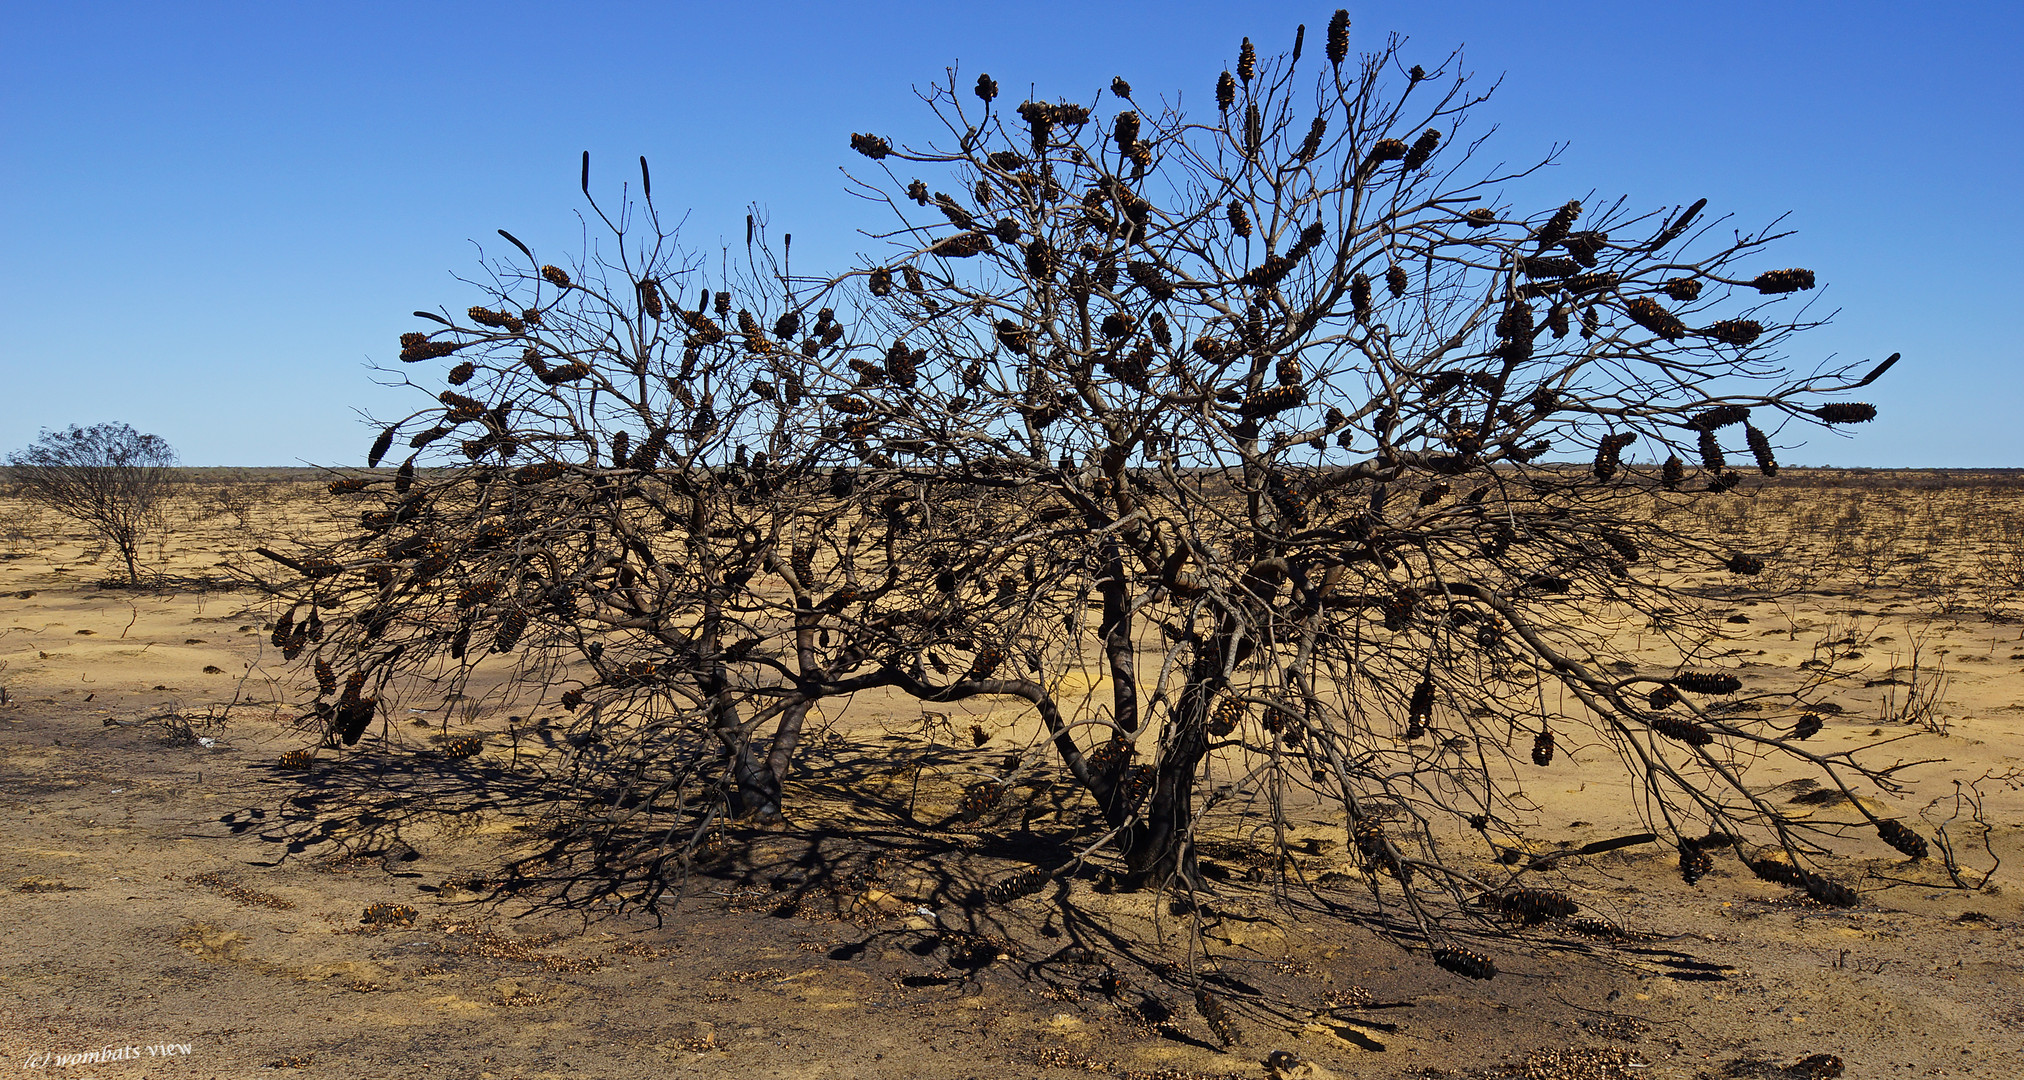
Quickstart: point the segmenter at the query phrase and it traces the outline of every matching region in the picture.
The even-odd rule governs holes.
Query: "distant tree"
[[[9,474],[25,497],[87,525],[121,554],[129,586],[140,581],[138,554],[143,537],[164,527],[163,505],[176,486],[174,449],[158,435],[144,434],[121,422],[44,432],[36,443],[7,457]]]

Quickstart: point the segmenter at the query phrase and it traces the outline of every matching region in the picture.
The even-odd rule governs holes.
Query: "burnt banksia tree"
[[[1839,903],[1850,894],[1804,867],[1826,838],[1751,792],[1742,770],[1766,756],[1802,761],[1842,788],[1890,774],[1802,744],[1820,725],[1792,693],[1751,712],[1710,707],[1743,687],[1729,672],[1696,669],[1695,571],[1756,575],[1763,556],[1710,549],[1650,526],[1654,506],[1730,496],[1744,482],[1725,455],[1746,448],[1767,476],[1781,429],[1869,420],[1875,409],[1836,397],[1881,375],[1830,367],[1795,374],[1786,355],[1814,275],[1769,264],[1770,231],[1713,238],[1700,205],[1648,211],[1586,197],[1514,206],[1504,193],[1538,188],[1537,171],[1483,168],[1467,123],[1484,101],[1451,55],[1429,73],[1394,39],[1357,58],[1338,12],[1320,54],[1242,52],[1192,109],[1142,96],[1120,77],[1091,99],[1009,101],[988,74],[926,95],[948,138],[922,148],[855,133],[860,189],[891,212],[870,266],[804,285],[750,221],[742,269],[710,277],[661,224],[642,171],[640,197],[607,217],[604,243],[562,268],[514,239],[468,311],[428,313],[401,349],[431,403],[383,428],[367,463],[402,462],[392,476],[332,485],[358,504],[359,531],[328,549],[272,554],[291,569],[277,644],[316,674],[305,715],[337,745],[399,735],[386,721],[397,703],[536,701],[571,716],[570,789],[590,832],[664,813],[673,824],[652,844],[603,848],[607,858],[659,872],[691,854],[713,820],[776,815],[812,708],[875,687],[932,703],[991,697],[1029,704],[1043,737],[965,790],[956,812],[975,821],[1015,799],[1021,777],[1065,772],[1097,808],[1083,857],[1108,851],[1133,883],[1193,886],[1198,835],[1216,812],[1332,814],[1381,893],[1399,896],[1450,969],[1487,979],[1495,964],[1448,941],[1441,921],[1482,906],[1542,918],[1572,915],[1564,897],[1520,889],[1537,812],[1523,781],[1548,769],[1612,770],[1632,780],[1651,830],[1623,843],[1675,842],[1690,880],[1726,847],[1762,874]],[[1641,670],[1611,643],[1624,625],[1678,637],[1682,667]],[[1072,861],[1066,854],[996,893],[1027,896]]]
[[[1011,692],[1035,702],[1059,763],[1094,796],[1127,869],[1148,882],[1194,881],[1193,839],[1203,812],[1248,790],[1275,822],[1289,805],[1332,807],[1374,876],[1390,879],[1431,933],[1438,905],[1507,889],[1522,868],[1490,881],[1463,854],[1472,843],[1517,861],[1535,817],[1522,788],[1528,770],[1555,769],[1554,744],[1586,746],[1581,769],[1620,768],[1642,792],[1652,833],[1798,864],[1818,843],[1744,785],[1741,769],[1764,756],[1795,758],[1834,777],[1888,778],[1797,744],[1791,715],[1711,710],[1707,696],[1740,689],[1726,673],[1639,670],[1614,649],[1612,631],[1652,623],[1694,656],[1685,572],[1762,569],[1649,527],[1653,504],[1723,496],[1742,482],[1724,451],[1747,446],[1765,476],[1776,471],[1769,431],[1870,418],[1874,409],[1832,399],[1881,375],[1834,367],[1793,373],[1783,349],[1807,320],[1811,270],[1766,269],[1773,232],[1712,236],[1700,204],[1649,211],[1588,197],[1514,206],[1503,193],[1539,188],[1538,171],[1483,168],[1466,122],[1483,101],[1451,56],[1433,72],[1408,62],[1397,39],[1355,58],[1339,12],[1322,55],[1257,56],[1247,40],[1234,70],[1203,79],[1204,97],[1153,101],[1123,81],[1085,100],[1006,100],[991,77],[947,81],[925,97],[947,137],[919,148],[878,140],[857,183],[892,214],[858,309],[908,373],[866,389],[869,453],[883,475],[925,491],[991,492],[1000,514],[918,521],[905,572],[941,576],[948,612],[986,612],[984,627],[916,622],[885,661],[897,683],[927,700]],[[1840,888],[1793,869],[1816,896]]]

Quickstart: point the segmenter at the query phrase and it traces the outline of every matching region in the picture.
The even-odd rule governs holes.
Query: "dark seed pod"
[[[1853,907],[1861,902],[1858,894],[1840,883],[1821,875],[1809,873],[1804,873],[1802,886],[1811,898],[1820,903],[1835,907]]]
[[[1778,470],[1778,466],[1767,436],[1753,425],[1746,425],[1746,439],[1759,468],[1760,473],[1767,477],[1776,477]]]
[[[1695,844],[1683,840],[1678,843],[1678,868],[1683,881],[1689,885],[1693,885],[1713,870],[1713,858]]]
[[[341,702],[335,714],[335,724],[344,746],[356,745],[372,721],[377,705],[377,698],[363,697],[346,702]]]
[[[544,265],[540,272],[542,277],[557,288],[566,289],[571,286],[571,280],[568,274],[560,268],[552,265]]]
[[[1415,171],[1425,165],[1439,145],[1442,136],[1438,130],[1430,128],[1424,131],[1417,138],[1402,161],[1402,168],[1408,172]]]
[[[313,762],[313,756],[309,750],[298,749],[284,752],[280,758],[280,764],[282,768],[299,769],[308,768]]]
[[[525,630],[527,623],[526,615],[517,608],[506,613],[501,619],[495,633],[492,651],[496,653],[503,653],[512,651]]]
[[[1696,747],[1706,746],[1713,742],[1713,736],[1705,729],[1691,721],[1665,714],[1659,714],[1645,718],[1651,729],[1664,737]]]
[[[1688,421],[1690,427],[1704,431],[1713,431],[1739,423],[1745,423],[1749,419],[1750,409],[1745,406],[1729,404],[1708,409],[1694,415]]]
[[[1579,906],[1563,893],[1533,888],[1523,888],[1495,897],[1495,905],[1504,912],[1518,916],[1528,923],[1542,922],[1548,919],[1567,918],[1577,913]]]
[[[1216,85],[1216,100],[1220,110],[1227,112],[1235,102],[1236,84],[1230,73],[1226,71],[1220,75]]]
[[[891,154],[891,147],[888,141],[878,136],[867,133],[853,133],[850,138],[850,145],[852,149],[873,160],[879,160]]]
[[[1609,939],[1625,939],[1636,937],[1614,921],[1596,916],[1577,916],[1568,920],[1565,925],[1567,929],[1590,936]]]
[[[1636,434],[1624,432],[1605,436],[1598,445],[1597,454],[1592,467],[1593,473],[1597,480],[1606,482],[1614,476],[1619,466],[1621,451],[1635,441]]]
[[[1259,419],[1277,414],[1304,404],[1309,396],[1306,387],[1301,385],[1277,387],[1257,393],[1243,400],[1239,408],[1240,415],[1247,419]]]
[[[415,909],[409,906],[381,902],[377,902],[365,907],[361,920],[363,924],[380,925],[412,925],[417,915]]]
[[[986,780],[973,785],[967,789],[958,804],[958,816],[966,822],[974,822],[1001,802],[1006,791],[1006,786],[996,781]]]
[[[1627,302],[1625,310],[1632,320],[1663,339],[1670,341],[1684,337],[1687,331],[1683,322],[1648,297],[1635,297]]]
[[[1671,686],[1662,684],[1647,694],[1647,703],[1654,711],[1662,711],[1678,703],[1682,700],[1677,690]]]
[[[395,427],[386,427],[376,438],[369,450],[367,468],[376,468],[391,446],[395,433]]]
[[[1803,715],[1795,726],[1792,734],[1795,739],[1803,741],[1818,733],[1822,729],[1823,723],[1819,715],[1810,712]]]
[[[1554,738],[1550,730],[1542,730],[1535,738],[1532,749],[1532,759],[1537,766],[1544,767],[1550,765],[1553,758],[1555,746]]]
[[[1472,228],[1484,228],[1497,224],[1496,210],[1489,208],[1479,208],[1468,212],[1463,215],[1465,224]]]
[[[1662,287],[1666,294],[1676,301],[1684,303],[1698,299],[1703,289],[1703,282],[1692,278],[1677,278],[1667,281]]]
[[[1388,291],[1394,297],[1402,296],[1406,291],[1409,285],[1408,273],[1400,265],[1392,264],[1386,271],[1385,278]]]
[[[1743,687],[1740,680],[1734,676],[1723,672],[1687,671],[1670,680],[1671,684],[1681,690],[1692,693],[1706,695],[1723,695],[1735,693]]]
[[[1764,568],[1764,561],[1761,557],[1744,553],[1736,553],[1731,556],[1725,565],[1729,572],[1741,575],[1752,576],[1761,573]]]
[[[1915,860],[1925,858],[1929,853],[1928,842],[1921,836],[1895,819],[1880,821],[1877,826],[1878,835],[1888,844],[1908,857]]]
[[[1755,320],[1740,319],[1719,321],[1699,331],[1703,335],[1724,343],[1740,347],[1747,346],[1756,340],[1763,332],[1763,325]]]
[[[873,269],[868,276],[868,289],[873,296],[882,297],[890,295],[893,288],[893,280],[891,270],[882,267]]]
[[[1353,276],[1350,292],[1353,312],[1357,319],[1367,321],[1372,311],[1371,280],[1367,274],[1359,272]]]
[[[1041,867],[1035,866],[1014,873],[988,886],[984,892],[988,902],[1001,904],[1033,895],[1046,888],[1051,880],[1051,875]]]
[[[1765,272],[1750,283],[1762,294],[1781,294],[1812,289],[1815,284],[1815,276],[1812,270],[1795,268]]]
[[[1430,725],[1434,706],[1434,690],[1432,682],[1423,678],[1415,687],[1409,706],[1409,724],[1415,726]]]
[[[466,619],[453,633],[448,645],[449,656],[454,660],[462,660],[466,655],[472,628],[470,622]]]
[[[1120,777],[1117,789],[1117,799],[1120,806],[1126,809],[1135,809],[1140,806],[1150,797],[1157,775],[1155,767],[1149,764],[1134,764],[1126,767]]]
[[[1813,415],[1830,424],[1840,424],[1861,423],[1873,420],[1877,414],[1876,406],[1865,403],[1831,403],[1812,410]]]
[[[484,746],[482,737],[472,735],[451,738],[442,744],[442,752],[444,756],[453,759],[467,759],[480,753]]]
[[[1661,475],[1662,486],[1667,490],[1675,490],[1684,479],[1685,473],[1683,462],[1675,455],[1671,455],[1662,466]]]
[[[1129,100],[1132,93],[1131,86],[1122,76],[1114,77],[1110,87],[1113,94],[1119,98]]]
[[[1349,32],[1351,23],[1348,12],[1344,9],[1337,9],[1328,25],[1325,54],[1333,66],[1339,67],[1347,57]]]
[[[1599,319],[1597,309],[1593,304],[1584,309],[1581,318],[1581,336],[1585,339],[1592,338],[1599,330]]]
[[[1538,246],[1537,250],[1543,252],[1562,241],[1568,236],[1572,226],[1583,211],[1582,204],[1577,200],[1572,200],[1556,210],[1534,236]],[[1563,275],[1574,273],[1571,263],[1568,268]]]
[[[1237,72],[1240,79],[1248,85],[1255,73],[1256,58],[1255,49],[1249,38],[1244,37],[1241,44]]]
[[[1704,428],[1700,432],[1698,442],[1703,468],[1712,473],[1718,473],[1726,468],[1726,460],[1721,447],[1713,430]]]
[[[583,704],[585,699],[582,690],[572,689],[563,693],[560,698],[560,704],[567,711],[572,712]]]
[[[974,88],[975,95],[986,103],[992,102],[998,94],[999,88],[997,83],[987,74],[980,74]]]
[[[1236,202],[1231,202],[1227,208],[1226,215],[1234,234],[1239,238],[1249,238],[1252,230],[1250,220],[1243,204]]]
[[[1475,980],[1489,980],[1494,978],[1497,972],[1494,963],[1486,956],[1464,948],[1438,948],[1433,951],[1432,958],[1437,965],[1445,970]]]
[[[1234,1024],[1223,1002],[1205,988],[1198,988],[1194,995],[1196,1009],[1220,1043],[1226,1047],[1240,1042],[1241,1032]]]
[[[1786,1072],[1796,1080],[1835,1080],[1843,1075],[1845,1067],[1843,1061],[1836,1055],[1825,1053],[1811,1055],[1786,1068]]]
[[[1219,701],[1211,712],[1207,725],[1210,734],[1217,737],[1224,737],[1232,734],[1242,722],[1247,710],[1245,704],[1239,699],[1233,696],[1226,696]]]

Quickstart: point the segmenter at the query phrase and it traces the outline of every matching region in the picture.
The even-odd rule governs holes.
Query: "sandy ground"
[[[1388,916],[1360,886],[1287,893],[1234,881],[1223,886],[1203,924],[1230,982],[1295,1004],[1276,1016],[1239,1012],[1240,1042],[1221,1048],[1184,994],[1105,985],[1103,965],[1075,952],[1075,910],[1101,910],[1156,948],[1182,917],[1150,895],[1102,895],[1091,882],[988,908],[950,882],[983,880],[1017,849],[976,834],[941,837],[887,865],[806,827],[737,835],[715,874],[665,917],[496,888],[501,863],[540,850],[541,792],[525,788],[500,745],[454,767],[423,754],[361,753],[302,772],[277,763],[308,740],[287,727],[280,667],[261,630],[273,616],[252,593],[200,583],[252,542],[320,525],[311,486],[261,490],[248,506],[193,502],[185,526],[157,555],[182,587],[131,591],[99,587],[110,565],[74,527],[0,498],[0,806],[0,1062],[54,1076],[273,1076],[290,1067],[343,1077],[758,1076],[1267,1076],[1266,1055],[1283,1049],[1343,1076],[1775,1076],[1810,1054],[1836,1054],[1852,1076],[2024,1076],[2024,791],[2015,777],[2024,760],[2024,640],[2002,605],[1940,604],[1902,582],[1812,589],[1793,602],[1736,605],[1729,627],[1743,664],[1796,665],[1824,641],[1858,636],[1879,686],[1850,685],[1821,739],[1828,744],[1898,739],[1888,753],[1925,760],[1892,812],[1931,825],[1953,812],[1955,785],[1979,779],[1998,868],[1982,890],[1946,888],[1944,875],[1857,844],[1841,873],[1865,894],[1858,908],[1821,908],[1724,860],[1695,888],[1680,884],[1671,854],[1647,846],[1574,861],[1553,886],[1640,935],[1609,941],[1548,929],[1524,947],[1487,943],[1503,974],[1487,984],[1458,979],[1382,935]],[[1568,783],[1539,794],[1573,845],[1633,830],[1620,785],[1582,779],[1583,748],[1564,748]],[[449,817],[415,817],[391,844],[329,782],[340,768],[462,809]],[[1950,678],[1924,722],[1885,725],[1913,640]],[[413,922],[361,923],[372,903],[411,906]],[[62,1065],[53,1057],[105,1049],[118,1061]],[[861,867],[814,887],[811,866]],[[840,734],[875,742],[881,717]],[[1320,856],[1303,870],[1355,869]]]

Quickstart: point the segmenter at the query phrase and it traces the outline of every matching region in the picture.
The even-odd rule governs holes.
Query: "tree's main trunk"
[[[1159,885],[1179,878],[1179,883],[1192,884],[1199,880],[1192,842],[1194,782],[1207,749],[1206,721],[1210,694],[1204,683],[1193,679],[1182,691],[1158,768],[1152,792],[1142,810],[1141,821],[1128,832],[1124,854],[1128,872],[1140,884]]]

